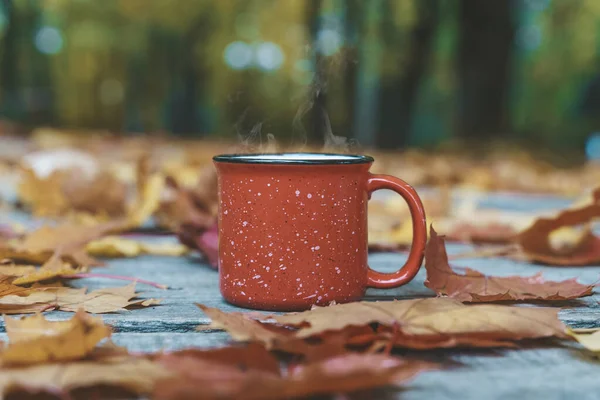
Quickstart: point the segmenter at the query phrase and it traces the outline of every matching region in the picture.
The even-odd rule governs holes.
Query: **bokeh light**
[[[516,41],[519,46],[527,50],[534,50],[539,47],[542,41],[542,33],[539,25],[532,25],[519,28],[516,34]]]
[[[240,41],[236,41],[231,43],[225,48],[224,53],[224,59],[226,64],[231,68],[235,70],[240,70],[248,68],[251,65],[253,56],[252,48],[247,43]]]
[[[324,29],[319,31],[317,37],[317,48],[319,52],[326,56],[330,56],[334,54],[341,48],[343,41],[341,34],[337,30],[331,29]]]
[[[2,35],[7,27],[8,25],[8,20],[5,9],[4,8],[3,3],[0,3],[0,35]]]
[[[37,50],[44,54],[52,55],[60,52],[63,46],[63,38],[60,32],[57,28],[50,26],[42,26],[37,32],[35,36],[34,42]]]
[[[259,44],[256,48],[255,59],[256,63],[259,68],[264,70],[271,71],[279,69],[282,65],[284,61],[285,57],[281,49],[277,44],[270,42],[265,42]]]
[[[600,132],[593,132],[588,138],[585,147],[585,152],[588,160],[600,161]]]

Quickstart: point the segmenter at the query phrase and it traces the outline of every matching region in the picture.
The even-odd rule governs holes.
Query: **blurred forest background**
[[[600,0],[583,0],[169,0],[0,0],[0,117],[32,127],[46,125],[72,129],[103,129],[131,134],[142,132],[168,132],[189,137],[257,137],[271,132],[281,142],[301,141],[320,143],[328,132],[354,139],[363,145],[385,148],[431,147],[452,139],[474,142],[505,141],[598,156],[600,150],[600,99]]]

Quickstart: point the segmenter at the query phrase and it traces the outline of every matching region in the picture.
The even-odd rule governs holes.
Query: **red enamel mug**
[[[415,190],[401,179],[392,176],[370,174],[369,169],[374,161],[372,157],[359,155],[308,153],[282,153],[278,154],[241,154],[219,155],[213,158],[218,174],[219,209],[219,267],[220,289],[225,300],[232,304],[247,308],[288,311],[309,309],[314,305],[326,305],[333,301],[341,303],[361,300],[367,288],[394,288],[408,283],[416,274],[421,266],[427,237],[424,208]],[[383,273],[370,269],[367,262],[368,251],[367,230],[367,204],[371,193],[380,189],[390,189],[401,195],[408,204],[412,216],[413,238],[410,254],[406,263],[395,273]]]

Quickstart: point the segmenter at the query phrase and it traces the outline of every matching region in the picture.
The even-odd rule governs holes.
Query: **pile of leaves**
[[[0,180],[15,183],[13,193],[4,194],[3,207],[28,212],[43,222],[26,227],[8,223],[0,226],[0,312],[5,315],[34,314],[20,319],[4,316],[8,340],[0,350],[0,394],[47,394],[62,398],[81,397],[147,396],[158,399],[275,399],[350,392],[401,384],[426,371],[453,367],[424,361],[428,351],[446,348],[517,348],[525,342],[561,343],[576,340],[591,352],[600,352],[600,335],[596,330],[582,331],[567,328],[558,318],[559,308],[546,306],[591,295],[596,287],[576,280],[550,281],[541,276],[489,276],[470,268],[451,265],[446,250],[446,240],[481,246],[452,259],[497,256],[556,266],[600,265],[600,239],[593,233],[593,223],[600,215],[600,188],[586,193],[600,178],[600,167],[592,165],[562,171],[525,157],[487,158],[485,162],[447,154],[377,154],[373,171],[400,176],[415,185],[429,187],[421,191],[431,228],[425,257],[426,285],[437,297],[399,301],[334,304],[294,314],[230,313],[202,305],[197,305],[212,321],[198,330],[226,330],[234,343],[218,349],[192,349],[151,354],[133,354],[111,343],[111,328],[91,315],[160,306],[160,299],[149,299],[136,292],[136,283],[92,290],[74,287],[73,280],[97,276],[137,281],[135,277],[102,274],[104,259],[148,255],[181,257],[198,250],[210,266],[217,268],[217,179],[210,160],[215,153],[253,150],[219,143],[174,141],[161,138],[84,137],[64,132],[37,130],[29,139],[11,138],[10,152],[0,152]],[[369,206],[369,244],[372,251],[405,251],[411,243],[412,231],[406,205],[400,197],[374,197]],[[479,209],[480,194],[491,190],[585,195],[570,207],[556,214],[533,215]],[[74,313],[72,319],[48,322],[41,313],[54,309]],[[139,234],[176,235],[180,243],[140,240]],[[536,307],[521,307],[522,302],[536,302]]]

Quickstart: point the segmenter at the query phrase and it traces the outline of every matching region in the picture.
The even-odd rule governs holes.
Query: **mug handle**
[[[398,271],[391,273],[384,273],[373,270],[369,266],[367,287],[376,288],[393,288],[401,286],[412,280],[419,270],[422,263],[427,239],[426,220],[424,208],[421,200],[413,187],[400,179],[389,175],[370,174],[367,184],[367,190],[370,198],[372,193],[377,190],[384,189],[389,189],[394,191],[402,196],[408,204],[412,220],[413,232],[413,236],[410,253],[407,261]]]

